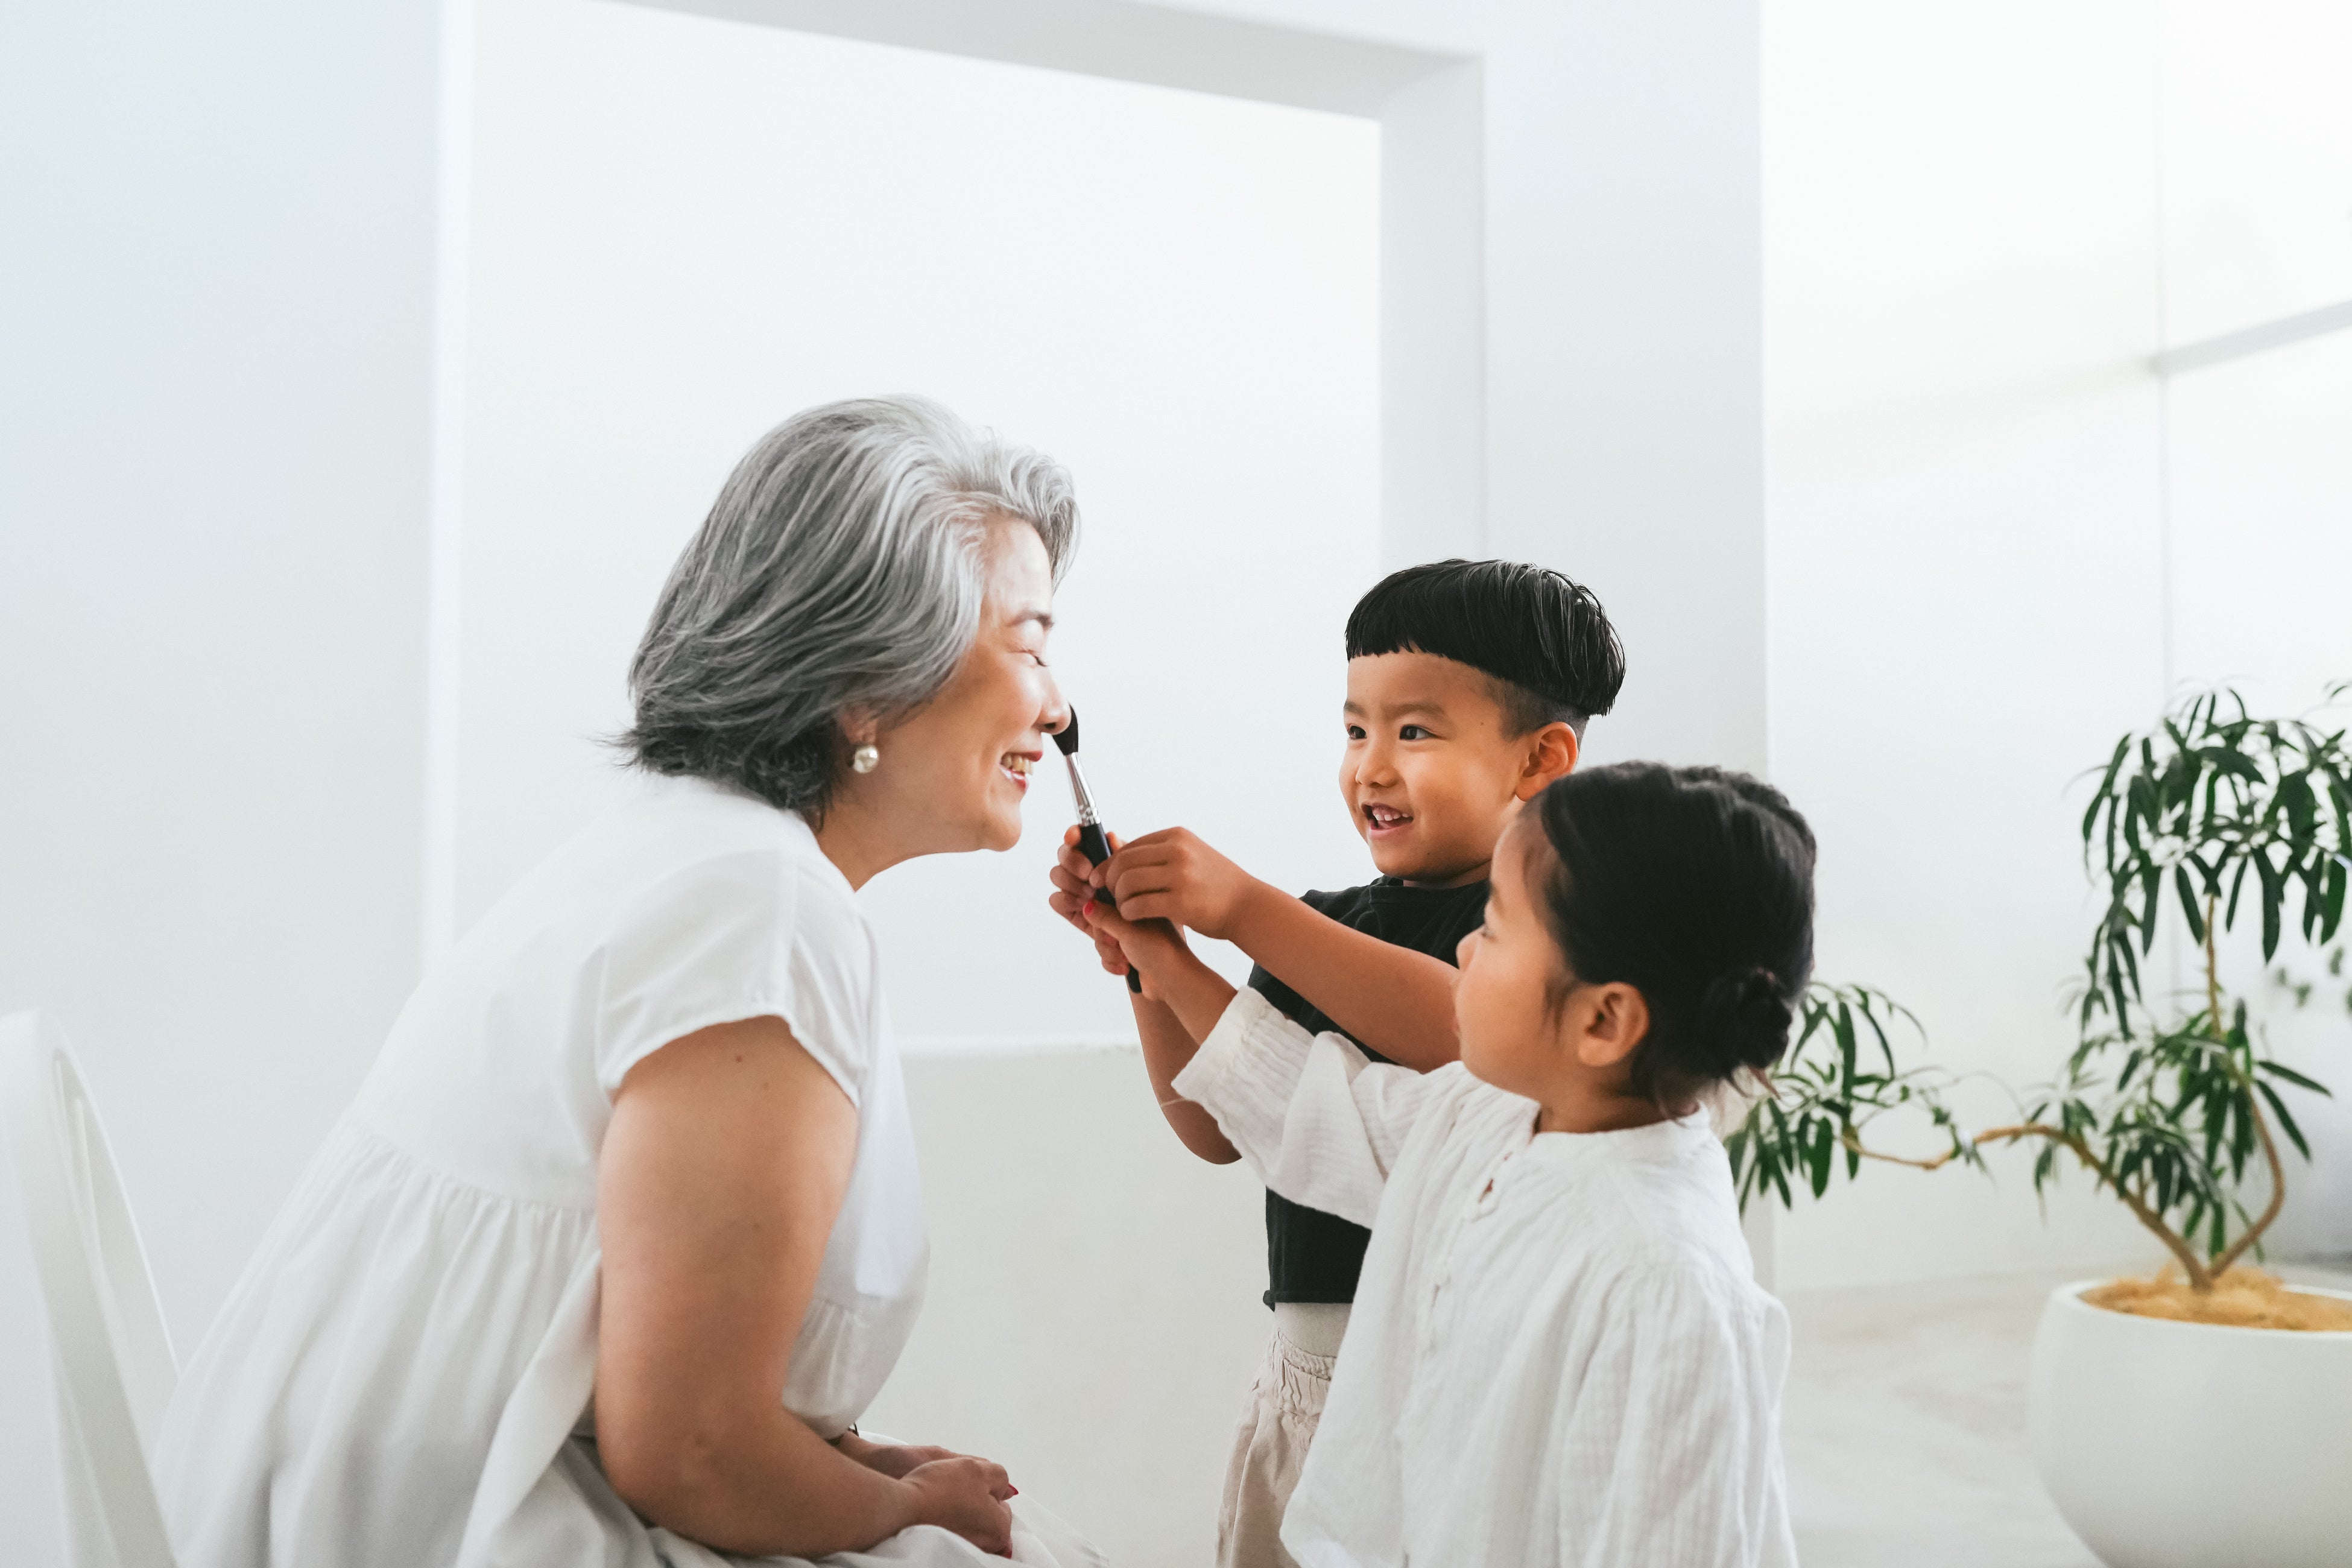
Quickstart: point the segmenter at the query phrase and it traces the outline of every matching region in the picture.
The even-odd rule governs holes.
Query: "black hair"
[[[1650,1027],[1629,1060],[1631,1090],[1669,1110],[1681,1110],[1698,1091],[1746,1070],[1764,1073],[1785,1054],[1793,1013],[1812,972],[1814,837],[1780,792],[1747,774],[1720,769],[1629,763],[1574,773],[1549,784],[1536,799],[1534,814],[1551,852],[1549,867],[1531,855],[1529,879],[1574,983],[1627,983],[1641,992],[1649,1008]]]
[[[1570,723],[1580,736],[1589,719],[1611,710],[1625,675],[1623,647],[1595,595],[1555,570],[1524,563],[1454,559],[1405,568],[1385,577],[1358,602],[1346,625],[1348,658],[1402,652],[1422,652],[1449,658],[1480,670],[1498,683],[1497,695],[1513,734],[1525,734],[1557,721]]]

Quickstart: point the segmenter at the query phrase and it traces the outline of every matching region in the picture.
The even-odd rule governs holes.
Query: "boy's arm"
[[[1333,1021],[1344,1034],[1396,1062],[1425,1072],[1459,1058],[1453,1004],[1454,968],[1444,962],[1349,928],[1243,870],[1185,828],[1150,834],[1127,844],[1090,875],[1093,887],[1108,887],[1121,913],[1137,920],[1160,918],[1235,944]]]
[[[1146,994],[1132,994],[1130,998],[1150,1088],[1167,1122],[1186,1148],[1202,1160],[1220,1164],[1235,1163],[1241,1157],[1205,1109],[1176,1094],[1171,1084],[1197,1051],[1196,1040],[1165,1003]],[[1049,897],[1049,906],[1095,943],[1106,972],[1123,976],[1129,966],[1116,942],[1092,930],[1081,911],[1090,894],[1084,878],[1091,867],[1076,847],[1077,828],[1068,829],[1056,864],[1050,875],[1057,891]]]

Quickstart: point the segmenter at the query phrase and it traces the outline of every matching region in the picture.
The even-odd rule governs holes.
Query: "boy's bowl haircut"
[[[1445,658],[1479,670],[1498,683],[1497,697],[1514,733],[1527,733],[1552,722],[1569,722],[1580,737],[1590,718],[1610,711],[1625,677],[1624,651],[1616,632],[1592,591],[1552,569],[1530,563],[1455,558],[1402,569],[1385,578],[1360,599],[1346,625],[1346,652],[1349,659],[1412,651]]]

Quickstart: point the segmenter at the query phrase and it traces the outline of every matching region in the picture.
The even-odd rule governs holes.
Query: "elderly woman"
[[[1065,471],[1038,455],[973,434],[933,405],[895,398],[813,408],[773,430],[740,463],[663,592],[631,670],[636,721],[623,744],[651,778],[524,879],[425,976],[356,1101],[318,1155],[185,1373],[157,1446],[158,1483],[183,1568],[713,1564],[724,1554],[961,1565],[993,1552],[1063,1565],[1097,1559],[982,1459],[866,1440],[855,1423],[890,1372],[917,1316],[927,1259],[908,1115],[871,932],[852,895],[877,873],[913,857],[1013,846],[1032,764],[1067,714],[1045,660],[1052,591],[1076,543],[1076,510]]]

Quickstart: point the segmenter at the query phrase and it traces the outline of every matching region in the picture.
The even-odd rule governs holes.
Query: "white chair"
[[[0,1019],[0,1132],[13,1157],[57,1359],[61,1457],[75,1568],[172,1568],[173,1558],[147,1466],[146,1451],[177,1377],[176,1363],[141,1244],[100,1121],[80,1081],[60,1026],[41,1012],[27,1010]]]

